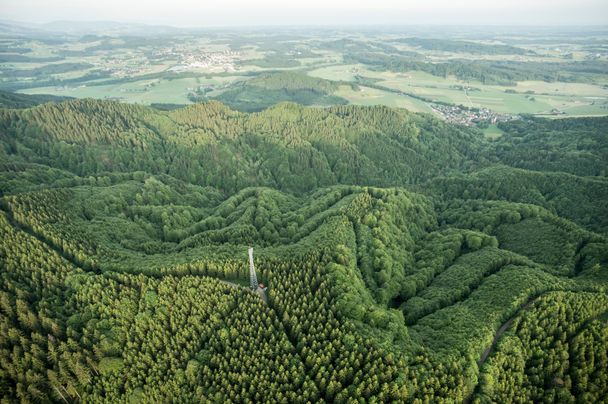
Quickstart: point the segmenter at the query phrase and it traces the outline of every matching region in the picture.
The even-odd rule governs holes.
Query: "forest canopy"
[[[448,124],[430,116],[382,106],[333,105],[322,109],[283,102],[257,112],[240,112],[214,100],[181,108],[160,109],[110,101],[86,99],[0,109],[0,387],[4,401],[289,402],[505,402],[509,401],[600,402],[608,395],[608,177],[608,118],[544,119],[527,117],[499,125],[504,135],[491,141],[477,128]],[[259,91],[281,91],[297,98],[324,88],[319,97],[331,97],[339,83],[288,73],[276,73],[243,82],[235,103]],[[248,247],[253,246],[258,279],[267,285],[267,303],[249,289]],[[347,41],[331,46],[361,46]]]

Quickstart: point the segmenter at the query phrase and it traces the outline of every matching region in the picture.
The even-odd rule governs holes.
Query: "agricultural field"
[[[433,101],[437,101],[474,108],[488,108],[502,113],[517,114],[548,114],[557,109],[567,115],[606,115],[608,106],[608,87],[583,83],[550,83],[539,81],[522,81],[513,86],[496,86],[460,80],[453,76],[445,78],[434,76],[426,72],[410,71],[401,73],[381,72],[370,70],[361,65],[348,65],[344,66],[334,66],[313,70],[308,74],[330,80],[357,81],[357,76],[375,79],[375,84],[394,89]],[[359,101],[357,95],[353,94],[348,99],[355,103]],[[377,89],[374,94],[387,92]],[[385,105],[398,106],[390,103]]]
[[[326,29],[315,32],[222,31],[178,32],[161,34],[143,33],[138,35],[88,35],[80,36],[60,34],[50,44],[31,38],[3,36],[0,54],[0,90],[81,98],[111,99],[147,105],[158,104],[182,105],[214,99],[230,100],[229,105],[244,111],[255,111],[268,107],[270,103],[258,103],[261,93],[251,96],[250,91],[242,92],[242,82],[282,71],[288,71],[349,85],[339,85],[319,103],[308,96],[269,93],[267,99],[299,102],[309,106],[349,103],[360,105],[383,105],[436,114],[433,103],[449,104],[462,108],[463,114],[480,109],[506,116],[529,114],[550,117],[583,116],[602,116],[608,114],[608,57],[605,48],[594,44],[606,37],[603,31],[577,32],[559,42],[547,41],[548,32],[478,34],[457,32],[449,39],[433,36],[431,31],[420,29],[404,33],[360,32]],[[441,118],[458,123],[475,124],[486,119],[481,115],[468,121],[437,113]],[[240,100],[235,92],[244,93]]]
[[[188,97],[189,93],[201,87],[218,89],[214,91],[221,92],[221,89],[238,80],[243,80],[238,76],[222,76],[209,78],[203,77],[197,77],[166,79],[161,78],[142,80],[121,84],[95,85],[83,84],[76,87],[49,87],[23,90],[22,94],[48,94],[67,97],[84,98],[109,99],[148,105],[161,102],[172,104],[187,104],[191,103]]]

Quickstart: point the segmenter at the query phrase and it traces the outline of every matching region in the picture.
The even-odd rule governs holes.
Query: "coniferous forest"
[[[427,115],[381,106],[338,105],[320,109],[283,102],[258,112],[238,112],[214,100],[168,111],[118,102],[84,99],[33,106],[19,98],[21,109],[0,108],[0,393],[2,402],[312,402],[540,402],[581,403],[606,402],[608,391],[608,117],[549,119],[527,117],[497,124],[503,135],[491,141],[477,128],[450,124]],[[253,247],[258,279],[267,286],[267,303],[249,289],[248,247]],[[322,98],[307,87],[312,84],[285,76],[297,89]],[[238,90],[255,96],[255,82]]]

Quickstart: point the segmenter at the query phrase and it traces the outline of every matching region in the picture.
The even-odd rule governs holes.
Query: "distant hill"
[[[426,50],[461,53],[484,54],[504,54],[523,55],[531,52],[525,49],[513,46],[500,44],[486,44],[477,42],[458,40],[453,40],[433,38],[405,38],[396,40],[396,42],[403,43]]]
[[[169,34],[175,34],[183,30],[179,28],[162,25],[155,25],[132,23],[127,23],[112,21],[77,21],[64,20],[60,21],[55,21],[39,25],[41,28],[46,30],[71,34],[83,35],[88,34],[118,35],[139,34],[152,34],[156,35]]]
[[[0,20],[0,31],[4,35],[18,37],[30,38],[40,40],[45,42],[59,40],[60,35],[56,32],[48,30],[36,24],[27,23],[4,20]]]
[[[355,86],[351,83],[333,81],[309,76],[301,72],[279,72],[265,73],[249,80],[238,82],[214,98],[234,109],[247,112],[258,111],[284,101],[298,103],[304,105],[312,105],[323,106],[347,104],[347,100],[333,94],[342,85]],[[197,100],[195,95],[191,100]]]

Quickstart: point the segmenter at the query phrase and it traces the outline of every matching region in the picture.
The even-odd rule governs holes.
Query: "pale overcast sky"
[[[276,0],[115,0],[0,0],[0,18],[28,22],[48,22],[57,20],[134,22],[183,26],[285,25],[400,24],[503,25],[608,25],[608,0],[379,0],[308,0],[300,1]]]

